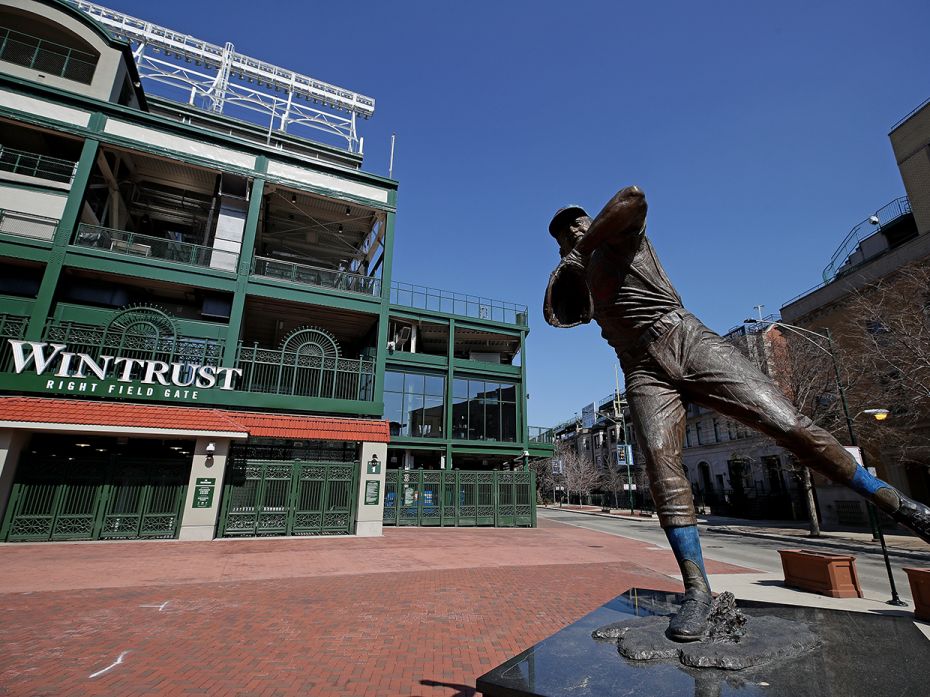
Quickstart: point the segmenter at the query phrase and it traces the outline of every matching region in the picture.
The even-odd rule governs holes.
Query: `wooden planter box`
[[[826,553],[818,551],[797,549],[799,550],[779,550],[785,577],[784,585],[836,598],[844,598],[863,597],[856,570],[854,556]]]
[[[930,621],[930,568],[904,568],[909,581],[915,606],[914,614],[916,618],[921,620]]]

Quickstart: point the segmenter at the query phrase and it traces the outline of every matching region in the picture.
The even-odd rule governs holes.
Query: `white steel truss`
[[[236,52],[232,42],[219,46],[93,3],[77,0],[67,0],[106,28],[114,35],[130,42],[140,75],[145,80],[161,83],[185,90],[189,103],[220,114],[231,104],[263,115],[268,118],[268,130],[287,132],[290,126],[304,126],[324,131],[344,139],[350,152],[362,153],[363,139],[357,135],[356,117],[368,118],[374,114],[374,99]],[[326,107],[328,112],[310,104]],[[347,116],[331,112],[345,112]]]

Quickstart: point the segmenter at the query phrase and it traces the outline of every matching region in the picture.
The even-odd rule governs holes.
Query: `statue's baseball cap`
[[[548,230],[551,236],[556,237],[559,230],[562,226],[576,219],[581,216],[588,216],[587,212],[582,207],[573,204],[562,208],[557,211],[549,224]]]

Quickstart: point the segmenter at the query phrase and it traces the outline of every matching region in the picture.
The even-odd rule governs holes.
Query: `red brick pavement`
[[[537,530],[470,530],[388,529],[384,538],[216,541],[209,543],[111,543],[1,546],[0,556],[0,695],[88,695],[333,696],[472,697],[476,677],[634,585],[674,590],[679,584],[665,575],[676,570],[671,554],[645,543],[543,521]],[[712,562],[711,573],[741,571],[734,567]]]

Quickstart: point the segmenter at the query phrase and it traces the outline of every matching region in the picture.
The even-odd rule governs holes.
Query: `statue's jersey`
[[[593,301],[593,316],[602,329],[602,336],[619,353],[631,350],[637,343],[643,331],[664,314],[683,307],[681,300],[660,263],[650,242],[644,233],[639,233],[617,244],[604,245],[592,252],[587,268],[587,278]]]

